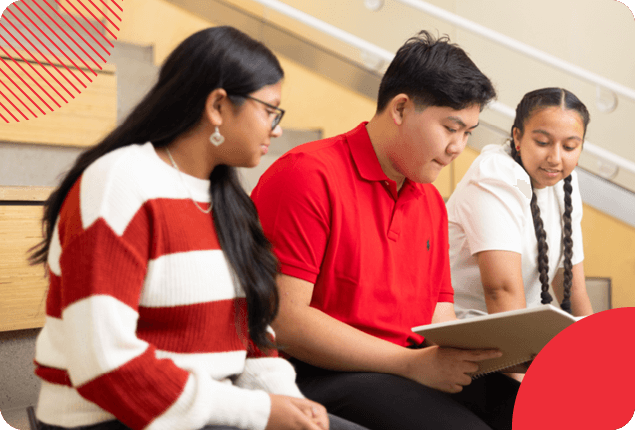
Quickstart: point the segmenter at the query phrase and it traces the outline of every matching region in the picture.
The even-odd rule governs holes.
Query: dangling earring
[[[222,144],[224,142],[225,138],[220,134],[218,125],[217,127],[216,125],[214,132],[210,135],[209,140],[213,145],[218,146]]]
[[[516,151],[519,152],[520,148],[520,146],[518,145],[516,145]]]

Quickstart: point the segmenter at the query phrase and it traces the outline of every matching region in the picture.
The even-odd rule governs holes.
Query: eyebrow
[[[452,116],[450,116],[446,118],[446,119],[451,121],[459,125],[460,127],[467,128],[467,126],[460,117]],[[480,123],[477,123],[476,125],[469,127],[469,129],[473,129],[477,127]]]
[[[544,130],[540,129],[535,129],[537,130],[532,130],[532,133],[535,133],[544,135],[547,137],[551,138],[552,136],[550,133]],[[571,136],[565,139],[566,140],[574,140],[582,142],[582,138],[581,138],[577,136]]]

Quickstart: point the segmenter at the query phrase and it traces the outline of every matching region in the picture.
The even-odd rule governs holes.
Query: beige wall
[[[561,3],[541,0],[524,1],[492,0],[481,2],[454,0],[451,6],[474,18],[481,18],[516,37],[532,37],[540,48],[548,48],[555,54],[584,57],[579,51],[579,43],[589,43],[601,30],[594,29],[584,36],[581,29],[563,39],[553,40],[553,34],[572,31],[579,22],[590,28],[590,16],[596,15],[599,27],[620,21],[614,33],[628,38],[631,30],[622,22],[626,17],[622,5],[612,0],[577,0],[575,9],[573,1],[565,0]],[[374,102],[310,71],[284,57],[280,57],[286,76],[283,88],[283,107],[288,110],[282,125],[287,128],[310,129],[322,129],[325,137],[346,131],[372,116],[375,106]],[[585,266],[588,276],[609,277],[613,283],[613,307],[635,306],[635,293],[630,282],[635,278],[635,230],[589,207],[585,207],[583,228],[586,255]],[[126,19],[120,33],[122,41],[138,44],[153,44],[155,48],[155,60],[158,65],[185,36],[212,24],[178,8],[163,0],[137,0],[126,7]],[[372,34],[371,41],[385,44],[394,50],[417,26],[432,27],[438,25],[441,31],[451,31],[449,27],[429,19],[420,21],[416,14],[396,8],[393,1],[387,3],[390,22],[403,22],[405,26],[397,31],[376,31],[385,27],[382,16],[367,11],[358,5],[363,2],[339,2],[337,7],[323,7],[332,0],[325,0],[319,3],[296,0],[288,0],[289,4],[299,7],[296,3],[301,3],[304,9],[323,19],[337,17],[336,24],[345,27],[353,14],[360,13],[366,19]],[[476,151],[468,149],[453,165],[445,169],[435,183],[444,197],[448,197],[475,157]],[[512,95],[504,98],[517,99],[526,90],[539,85],[540,78],[529,78],[535,73],[527,68],[527,83],[518,84],[517,80],[498,82],[499,92]],[[472,58],[478,57],[483,69],[504,67],[504,56],[497,60],[497,52],[473,43]],[[635,73],[617,72],[612,67],[595,65],[603,71],[609,72],[635,87]],[[616,55],[616,63],[633,71],[635,63],[631,55],[621,59]],[[584,61],[590,67],[603,49],[589,47],[589,58]],[[241,6],[252,7],[252,13],[262,14],[263,10],[248,0],[236,0]],[[509,19],[496,18],[492,10],[502,11]],[[635,43],[635,36],[622,42],[626,53],[630,42]],[[532,25],[523,30],[518,27],[525,20]],[[593,6],[585,7],[586,3],[601,3],[600,8]],[[544,14],[548,4],[552,6],[550,13]],[[358,21],[356,31],[362,31],[363,27]],[[598,44],[607,39],[598,35]],[[635,26],[631,17],[631,26],[635,35]],[[463,34],[459,34],[462,43],[466,42]],[[561,20],[570,11],[568,20]],[[480,8],[467,5],[479,3]],[[151,13],[153,20],[146,19]]]
[[[334,82],[316,75],[302,66],[278,55],[280,61],[285,73],[283,88],[283,97],[281,106],[287,111],[281,126],[293,129],[321,129],[324,136],[331,136],[347,131],[363,121],[371,118],[375,109],[375,101],[362,96]],[[193,15],[163,0],[137,0],[126,6],[126,18],[123,23],[120,34],[122,41],[137,44],[153,44],[155,48],[155,62],[159,66],[171,51],[185,38],[196,31],[215,24]],[[147,19],[151,14],[154,19]]]
[[[614,0],[593,0],[596,6],[574,8],[573,0],[562,0],[550,9],[550,13],[544,14],[524,1],[490,0],[479,2],[479,9],[466,0],[453,0],[449,6],[455,9],[520,38],[531,36],[539,44],[556,54],[574,56],[591,66],[603,39],[595,28],[584,34],[568,35],[565,39],[549,36],[559,24],[567,34],[578,23],[585,23],[588,28],[594,14],[599,27],[608,26],[613,21],[628,18],[622,5]],[[324,136],[331,136],[349,130],[360,122],[372,118],[376,102],[359,95],[334,82],[319,76],[288,59],[279,57],[287,75],[283,87],[283,107],[288,110],[282,125],[287,128],[323,130]],[[611,277],[614,289],[613,307],[635,306],[635,293],[630,284],[635,277],[635,230],[587,206],[583,223],[586,255],[585,264],[588,276]],[[213,24],[178,8],[164,0],[136,0],[127,5],[119,40],[140,45],[154,45],[155,64],[160,64],[176,45],[190,34]],[[384,44],[394,50],[419,25],[430,28],[438,25],[441,31],[452,31],[440,23],[429,19],[420,21],[411,11],[400,9],[389,1],[384,11],[374,14],[364,9],[360,2],[343,2],[340,8],[323,6],[332,0],[322,0],[320,8],[312,2],[289,0],[289,4],[301,3],[311,12],[322,19],[333,18],[344,28],[350,20],[356,31],[364,31],[364,26],[351,17],[360,14],[372,30],[371,41]],[[444,197],[448,197],[476,154],[469,148],[455,163],[443,171],[435,183]],[[631,44],[633,38],[621,41],[621,51],[632,55],[616,55],[618,67],[611,67],[604,62],[593,66],[635,85],[635,77]],[[476,44],[472,51],[484,68],[491,66],[488,62],[498,62],[498,67],[507,67],[494,50],[490,51]],[[524,89],[515,81],[510,80],[498,85],[517,98]],[[388,15],[388,23],[398,21],[404,24],[398,31],[376,31],[386,25],[381,14]],[[615,24],[614,34],[627,39],[634,24],[631,19],[629,26]],[[580,43],[588,43],[588,58],[580,53]],[[497,18],[491,10],[496,10],[506,15],[507,19]],[[531,0],[545,10],[546,0]],[[531,23],[529,29],[520,28],[520,21]],[[234,0],[249,7],[250,0]],[[458,36],[465,46],[473,42],[463,40],[464,34]],[[585,5],[589,0],[578,0],[575,5]],[[557,19],[567,14],[572,15],[565,21]],[[263,14],[262,8],[251,12]],[[530,78],[532,74],[528,69],[528,80],[535,84]],[[597,36],[596,45],[590,42]],[[628,127],[612,127],[619,130]],[[597,3],[603,3],[599,10]]]
[[[393,0],[386,0],[383,9],[373,13],[364,7],[362,0],[284,0],[286,4],[305,12],[375,44],[393,53],[404,41],[420,29],[428,29],[435,33],[447,34],[465,48],[475,62],[494,82],[500,95],[498,100],[514,108],[525,93],[533,89],[550,86],[564,86],[578,95],[590,109],[592,120],[587,137],[589,141],[635,162],[635,145],[627,126],[635,115],[635,102],[620,98],[618,109],[610,114],[600,112],[595,106],[595,86],[510,51],[482,38],[471,34]],[[629,9],[623,3],[613,0],[427,0],[427,2],[482,25],[626,86],[635,89],[635,20]],[[252,0],[226,0],[255,14],[266,18],[316,43],[321,44],[360,62],[361,57],[359,51],[264,7]],[[482,119],[507,130],[511,125],[511,119],[487,110],[483,114]]]

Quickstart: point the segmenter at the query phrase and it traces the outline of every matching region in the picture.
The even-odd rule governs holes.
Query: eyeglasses
[[[263,104],[269,108],[274,110],[275,112],[275,116],[271,125],[271,130],[274,130],[276,127],[280,122],[283,116],[284,116],[285,110],[275,106],[253,97],[249,95],[244,95],[243,97],[250,99]],[[273,114],[273,112],[270,113]]]

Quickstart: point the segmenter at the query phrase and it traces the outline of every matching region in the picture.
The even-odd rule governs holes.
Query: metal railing
[[[474,32],[510,48],[547,63],[608,89],[635,101],[635,91],[629,88],[604,78],[503,35],[487,28],[439,8],[418,0],[396,0],[398,1],[440,18],[467,30]],[[253,0],[272,10],[276,11],[358,49],[379,59],[387,64],[393,59],[394,54],[365,40],[292,7],[278,0]],[[586,140],[584,150],[588,153],[625,171],[635,175],[635,163],[593,144]],[[515,110],[508,106],[499,102],[493,102],[487,107],[513,120],[515,116]]]
[[[635,101],[635,90],[610,80],[524,43],[440,8],[420,0],[395,0],[401,3],[464,29],[510,49],[547,64],[594,84]]]

